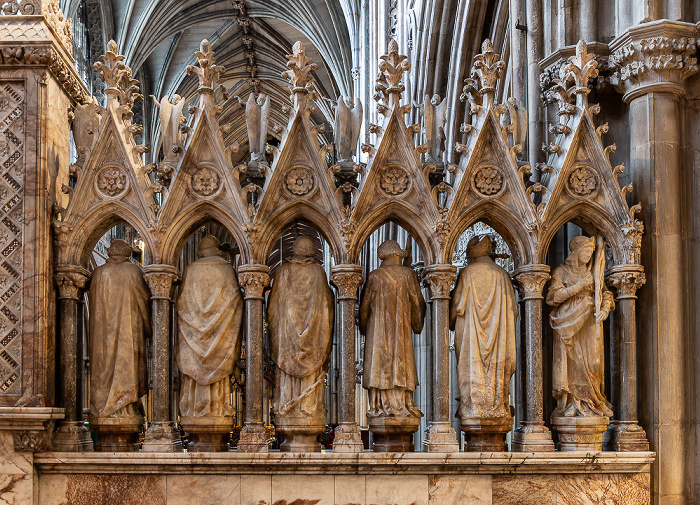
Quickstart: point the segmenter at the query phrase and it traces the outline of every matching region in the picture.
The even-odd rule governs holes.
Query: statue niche
[[[145,347],[146,340],[151,334],[151,323],[149,306],[150,292],[140,267],[130,261],[133,251],[126,241],[119,239],[113,241],[108,250],[108,258],[105,264],[94,270],[89,293],[89,351],[91,367],[90,382],[90,410],[89,419],[92,429],[98,433],[97,451],[133,451],[144,419],[138,400],[147,394]]]
[[[493,246],[491,238],[487,235],[482,238],[473,237],[467,245],[467,266],[460,272],[452,296],[450,315],[450,328],[455,331],[455,348],[457,360],[457,371],[460,394],[460,404],[457,414],[462,429],[467,435],[467,451],[506,451],[505,434],[512,429],[513,418],[509,401],[509,383],[516,369],[516,343],[515,339],[518,308],[510,276],[506,270],[496,264],[491,257]]]
[[[240,357],[241,347],[241,323],[243,311],[243,301],[234,269],[222,256],[220,240],[208,234],[199,243],[197,251],[198,259],[185,268],[180,292],[177,302],[178,340],[177,364],[183,376],[182,381],[179,407],[182,427],[190,434],[190,450],[201,451],[226,451],[229,433],[232,428],[234,411],[231,401],[231,376]]]
[[[277,367],[273,405],[276,429],[283,439],[280,449],[287,452],[309,452],[320,451],[321,447],[316,438],[324,431],[326,420],[326,411],[323,405],[324,381],[327,371],[326,367],[332,344],[334,309],[333,297],[324,269],[314,258],[315,250],[313,241],[309,237],[303,236],[296,239],[293,246],[293,256],[285,261],[275,272],[268,304],[268,316],[271,356]]]
[[[369,426],[374,438],[374,450],[380,452],[413,451],[412,434],[418,430],[422,413],[413,403],[413,394],[418,384],[418,378],[412,342],[412,333],[420,333],[423,327],[426,307],[416,273],[402,263],[409,255],[408,251],[402,249],[395,240],[387,240],[379,246],[377,253],[382,262],[380,267],[370,273],[363,290],[360,311],[360,332],[366,336],[364,359],[363,386],[369,392]]]
[[[553,395],[558,403],[552,415],[552,422],[559,433],[560,450],[567,451],[590,449],[602,450],[602,438],[612,414],[611,406],[604,394],[604,349],[603,322],[614,308],[613,297],[604,282],[605,261],[604,242],[602,238],[578,236],[569,241],[570,254],[564,262],[554,270],[546,301],[553,309],[550,315],[550,322],[554,332],[553,359]]]

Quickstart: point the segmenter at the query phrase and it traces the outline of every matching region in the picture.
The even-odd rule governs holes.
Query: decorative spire
[[[388,45],[388,54],[381,56],[381,61],[379,64],[379,73],[377,78],[375,87],[376,93],[374,98],[382,103],[383,107],[380,107],[380,112],[384,113],[398,106],[401,99],[401,95],[406,87],[402,84],[403,74],[410,69],[410,63],[405,55],[400,55],[397,40],[391,39]]]
[[[297,41],[293,46],[292,55],[286,55],[288,61],[286,66],[290,69],[281,74],[290,81],[289,88],[291,92],[290,98],[294,105],[295,109],[305,102],[308,94],[313,92],[313,77],[311,73],[318,68],[316,64],[311,62],[311,58],[307,57],[305,53],[305,48],[301,42]]]
[[[478,78],[480,88],[479,93],[486,98],[485,108],[493,106],[495,97],[497,80],[501,77],[501,72],[505,67],[505,63],[501,58],[499,54],[495,53],[492,42],[488,39],[485,39],[481,47],[482,53],[475,56],[471,74],[472,78]]]
[[[560,82],[567,91],[568,96],[575,94],[577,97],[577,106],[583,110],[587,105],[587,96],[590,91],[588,87],[588,83],[591,78],[596,78],[599,72],[597,68],[598,62],[594,59],[596,54],[589,54],[587,50],[587,45],[584,40],[580,40],[576,47],[576,53],[568,59],[569,63],[565,64],[560,70]]]
[[[132,78],[132,69],[124,63],[124,56],[119,54],[118,46],[114,40],[110,40],[108,44],[106,53],[100,57],[100,61],[96,62],[93,66],[95,70],[100,72],[99,77],[104,81],[107,86],[105,93],[107,97],[106,109],[112,109],[117,107],[117,102],[122,113],[123,117],[129,118],[133,115],[132,108],[136,100],[142,100],[143,96],[139,92],[139,81]],[[116,103],[114,98],[118,99]]]
[[[215,64],[215,60],[214,53],[208,40],[204,39],[200,44],[200,50],[195,52],[199,65],[198,67],[190,65],[186,67],[187,75],[196,74],[199,80],[199,84],[200,92],[204,89],[214,90],[218,85],[218,80],[220,76],[224,71],[224,67]]]

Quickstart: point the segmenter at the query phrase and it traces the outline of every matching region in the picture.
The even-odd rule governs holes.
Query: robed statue
[[[412,340],[413,333],[420,333],[423,327],[426,307],[417,275],[411,268],[403,265],[403,261],[409,254],[408,250],[403,250],[395,240],[387,240],[380,245],[377,252],[382,261],[381,266],[370,273],[363,289],[360,311],[360,330],[365,336],[363,387],[368,390],[369,402],[368,417],[371,431],[375,434],[375,450],[411,450],[412,444],[405,435],[417,431],[422,413],[414,404],[413,394],[418,384],[418,379]],[[394,434],[401,434],[398,446],[392,443],[391,437],[384,437]],[[387,422],[392,425],[388,433]]]
[[[206,433],[197,433],[198,427],[207,426],[201,429],[208,432],[218,431],[227,434],[232,424],[233,408],[231,404],[231,376],[240,357],[241,345],[241,323],[243,311],[243,300],[233,267],[224,259],[220,241],[212,235],[207,235],[200,241],[197,251],[198,259],[185,268],[177,304],[178,338],[177,364],[182,375],[179,409],[182,423],[186,430],[193,432],[202,440]],[[215,446],[201,445],[200,450],[225,450],[209,440]]]
[[[463,430],[468,434],[469,450],[505,450],[505,435],[512,427],[513,419],[509,403],[509,384],[516,368],[516,326],[518,311],[514,290],[509,273],[494,262],[491,256],[493,245],[488,235],[481,238],[474,236],[467,245],[467,265],[459,274],[451,301],[450,326],[455,332],[455,349],[457,361],[457,372],[460,395],[460,404],[457,414]]]
[[[147,393],[145,348],[147,339],[151,334],[151,325],[149,305],[150,292],[140,267],[130,261],[133,251],[130,245],[124,240],[115,240],[108,249],[108,258],[105,264],[93,270],[89,293],[89,307],[90,311],[89,326],[89,351],[91,368],[90,381],[90,422],[98,425],[103,418],[122,418],[143,419],[137,402]]]
[[[324,431],[326,421],[326,411],[323,405],[324,387],[328,357],[331,349],[334,313],[333,295],[323,268],[314,258],[316,251],[313,241],[308,237],[303,236],[296,239],[293,246],[293,256],[285,261],[274,273],[268,305],[268,318],[271,356],[276,366],[273,410],[277,430],[284,439],[280,450],[305,452],[321,450],[315,437]]]
[[[553,394],[557,401],[557,406],[551,417],[610,417],[613,413],[604,393],[604,353],[603,322],[614,308],[613,296],[605,284],[603,277],[605,267],[604,244],[601,236],[596,250],[596,237],[577,236],[569,242],[570,254],[563,263],[554,270],[546,301],[553,308],[550,314],[550,321],[554,332],[553,355]]]

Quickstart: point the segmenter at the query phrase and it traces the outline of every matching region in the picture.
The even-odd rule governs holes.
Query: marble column
[[[608,275],[609,283],[617,290],[616,303],[616,320],[619,325],[619,354],[616,360],[619,367],[616,388],[616,403],[615,417],[612,423],[612,436],[610,442],[610,449],[614,451],[649,451],[649,445],[645,431],[638,425],[637,416],[637,371],[636,356],[637,352],[636,333],[636,292],[646,281],[642,265],[623,265],[613,267]]]
[[[432,393],[432,414],[429,424],[426,446],[429,452],[459,452],[459,444],[455,430],[450,424],[449,352],[449,322],[450,290],[456,278],[457,269],[454,265],[438,264],[426,267],[424,283],[430,290],[432,313],[431,321],[432,345],[431,365]]]
[[[513,451],[526,452],[555,451],[550,430],[544,425],[543,410],[543,397],[542,318],[543,290],[545,284],[550,278],[550,266],[542,264],[532,264],[520,267],[514,272],[514,276],[524,308],[524,313],[519,316],[523,318],[524,334],[524,341],[521,347],[524,376],[523,387],[524,397],[517,400],[524,403],[523,418],[513,435],[511,447]]]
[[[65,418],[59,422],[53,442],[53,450],[76,452],[93,450],[93,444],[89,432],[83,423],[80,386],[82,385],[81,368],[83,355],[82,348],[82,337],[79,333],[79,317],[78,310],[80,299],[90,277],[89,272],[80,266],[70,265],[61,265],[56,268],[55,277],[59,292],[59,372],[59,392],[61,403],[65,410]]]
[[[155,264],[146,266],[144,277],[151,291],[153,337],[152,338],[152,367],[150,371],[150,376],[152,387],[152,418],[146,430],[142,451],[147,452],[178,452],[182,450],[182,442],[179,431],[172,421],[170,415],[170,383],[171,371],[170,367],[171,359],[170,338],[170,306],[173,287],[180,277],[177,269],[171,265]]]
[[[695,437],[687,414],[694,389],[690,380],[692,361],[688,359],[688,328],[693,327],[685,302],[691,290],[687,261],[691,245],[687,240],[688,198],[692,198],[688,182],[688,173],[684,153],[685,80],[698,71],[696,45],[697,30],[694,24],[663,20],[633,26],[610,43],[611,59],[617,66],[623,99],[629,106],[629,166],[626,174],[634,188],[631,197],[631,203],[641,203],[641,211],[624,230],[628,239],[629,263],[642,263],[647,280],[646,285],[639,293],[639,311],[645,315],[639,322],[638,343],[640,362],[640,397],[646,398],[644,409],[640,410],[640,420],[646,429],[651,447],[659,455],[651,471],[654,503],[669,504],[689,503],[688,491],[693,489],[694,465],[690,464],[696,452]]]
[[[268,452],[268,433],[266,428],[263,424],[263,404],[262,400],[263,390],[263,291],[270,281],[269,267],[263,265],[251,264],[241,266],[238,270],[239,284],[244,291],[245,309],[245,359],[246,371],[245,390],[246,394],[245,423],[241,431],[238,446],[238,452]]]
[[[337,338],[340,360],[340,372],[338,392],[338,425],[336,429],[333,447],[333,452],[362,452],[363,448],[360,431],[355,419],[355,378],[356,374],[355,367],[356,358],[355,354],[357,290],[364,280],[362,274],[362,267],[358,265],[338,265],[332,268],[331,282],[338,288],[338,306],[339,334]]]

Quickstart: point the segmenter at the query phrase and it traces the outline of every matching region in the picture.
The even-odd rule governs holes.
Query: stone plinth
[[[283,440],[279,447],[282,452],[320,452],[322,447],[318,441],[318,437],[325,429],[324,420],[315,420],[304,417],[298,417],[288,416],[276,418],[276,433],[280,434]]]
[[[556,417],[552,416],[552,423],[559,436],[559,441],[558,448],[562,451],[602,451],[603,437],[609,423],[609,418],[605,417]]]
[[[413,433],[418,431],[420,424],[420,418],[414,417],[381,417],[370,419],[369,426],[373,439],[372,447],[375,452],[409,452],[414,450]]]
[[[142,427],[143,419],[139,417],[123,417],[119,418],[108,418],[90,419],[91,428],[97,433],[98,439],[94,445],[95,450],[105,452],[119,452],[124,451],[128,452],[136,450],[136,443]]]
[[[462,419],[460,423],[461,428],[467,436],[467,445],[466,450],[470,452],[498,452],[507,450],[506,439],[506,434],[512,429],[513,423],[513,418],[503,418],[501,419]]]
[[[222,416],[220,417],[181,417],[181,423],[183,428],[189,435],[189,440],[188,451],[193,452],[223,452],[229,450],[229,441],[233,423],[232,417]]]

